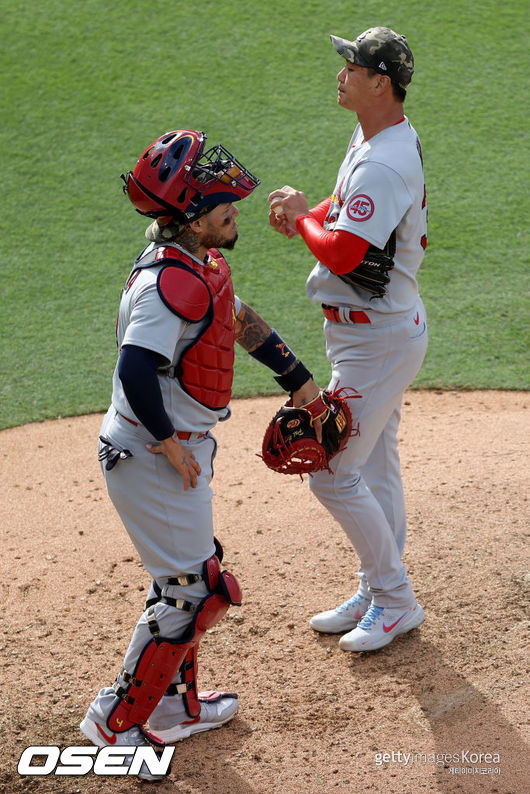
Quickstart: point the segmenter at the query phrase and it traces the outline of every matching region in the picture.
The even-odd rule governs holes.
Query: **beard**
[[[238,238],[238,233],[236,232],[234,236],[230,239],[226,241],[221,245],[220,245],[216,247],[221,248],[227,250],[233,250]]]
[[[238,234],[237,232],[230,238],[225,238],[219,232],[215,233],[207,233],[201,241],[202,245],[209,250],[212,248],[229,250],[233,250],[234,247],[238,238]]]

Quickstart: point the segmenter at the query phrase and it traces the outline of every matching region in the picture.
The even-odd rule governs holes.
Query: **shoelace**
[[[336,613],[341,613],[346,611],[357,604],[362,600],[365,600],[358,594],[356,594],[348,600],[336,608]]]
[[[369,630],[376,620],[380,617],[384,610],[383,608],[372,604],[366,613],[358,624],[358,628]]]

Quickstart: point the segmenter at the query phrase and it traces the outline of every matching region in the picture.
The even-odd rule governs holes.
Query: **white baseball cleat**
[[[220,727],[232,719],[238,711],[239,706],[237,694],[212,691],[199,692],[198,697],[201,704],[201,712],[197,717],[177,724],[171,728],[161,729],[156,727],[156,722],[151,719],[149,725],[162,740],[167,743],[178,742],[195,734]]]
[[[310,626],[315,630],[324,633],[341,633],[349,630],[355,627],[367,611],[371,603],[371,599],[356,594],[334,609],[322,612],[315,615],[309,621]]]
[[[115,746],[125,746],[129,747],[144,746],[153,747],[159,756],[162,752],[165,745],[159,736],[137,725],[121,733],[115,733],[109,730],[106,724],[100,724],[86,716],[79,725],[80,729],[93,745],[98,747]],[[164,779],[166,774],[150,773],[144,761],[137,776],[143,780],[154,781]],[[132,755],[125,758],[132,759]]]
[[[417,627],[423,623],[425,617],[423,608],[417,602],[414,607],[407,609],[399,609],[383,608],[375,605],[371,606],[355,629],[344,635],[339,642],[339,646],[342,650],[358,652],[377,650],[387,645],[397,636],[407,632]]]

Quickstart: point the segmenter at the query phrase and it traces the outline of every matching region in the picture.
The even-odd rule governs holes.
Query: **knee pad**
[[[177,640],[160,636],[159,629],[154,613],[154,605],[149,607],[149,628],[154,637],[143,647],[132,674],[123,669],[120,674],[127,686],[115,685],[117,700],[107,720],[109,730],[119,733],[127,730],[135,725],[143,725],[147,720],[170,685],[176,673],[181,670],[183,681],[172,694],[183,694],[186,708],[190,716],[197,716],[200,710],[196,685],[197,647],[205,632],[222,619],[231,605],[241,605],[241,591],[235,577],[227,571],[220,571],[219,560],[214,556],[205,562],[204,579],[210,592],[193,609],[193,617],[183,635]],[[172,599],[162,599],[167,602]]]
[[[224,554],[223,548],[218,539],[214,536],[215,553],[203,563],[201,574],[185,574],[175,577],[168,577],[167,584],[171,586],[179,586],[184,587],[188,585],[203,581],[209,591],[214,590],[216,586],[220,569],[219,565],[222,561]],[[162,601],[175,607],[175,599],[168,599],[164,597],[161,586],[157,581],[153,579],[150,588],[148,597],[143,608],[147,610],[150,606]]]

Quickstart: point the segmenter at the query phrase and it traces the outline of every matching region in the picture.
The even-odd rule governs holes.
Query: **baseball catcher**
[[[235,576],[221,567],[223,549],[214,534],[211,482],[217,443],[212,432],[218,422],[229,419],[236,343],[278,376],[277,381],[296,405],[310,403],[320,392],[310,373],[276,331],[235,293],[230,267],[220,249],[232,250],[238,238],[237,205],[259,185],[259,180],[221,144],[206,149],[207,135],[197,130],[171,130],[153,141],[143,152],[133,170],[123,174],[125,193],[136,210],[151,221],[145,233],[149,242],[135,260],[122,290],[116,327],[118,354],[113,380],[112,401],[100,429],[98,454],[109,495],[152,580],[147,599],[113,684],[99,688],[79,727],[94,746],[151,747],[161,756],[166,745],[227,724],[238,712],[237,693],[198,688],[199,648],[204,634],[222,619],[230,607],[241,604],[241,590]],[[166,774],[143,763],[136,775],[145,780],[158,780]]]
[[[263,441],[261,456],[268,467],[275,471],[286,474],[302,474],[325,470],[330,471],[329,465],[330,459],[344,448],[349,438],[355,434],[352,430],[352,415],[346,400],[360,395],[353,392],[346,397],[344,389],[332,391],[321,391],[315,399],[301,407],[294,407],[290,398],[275,415],[267,427]]]

